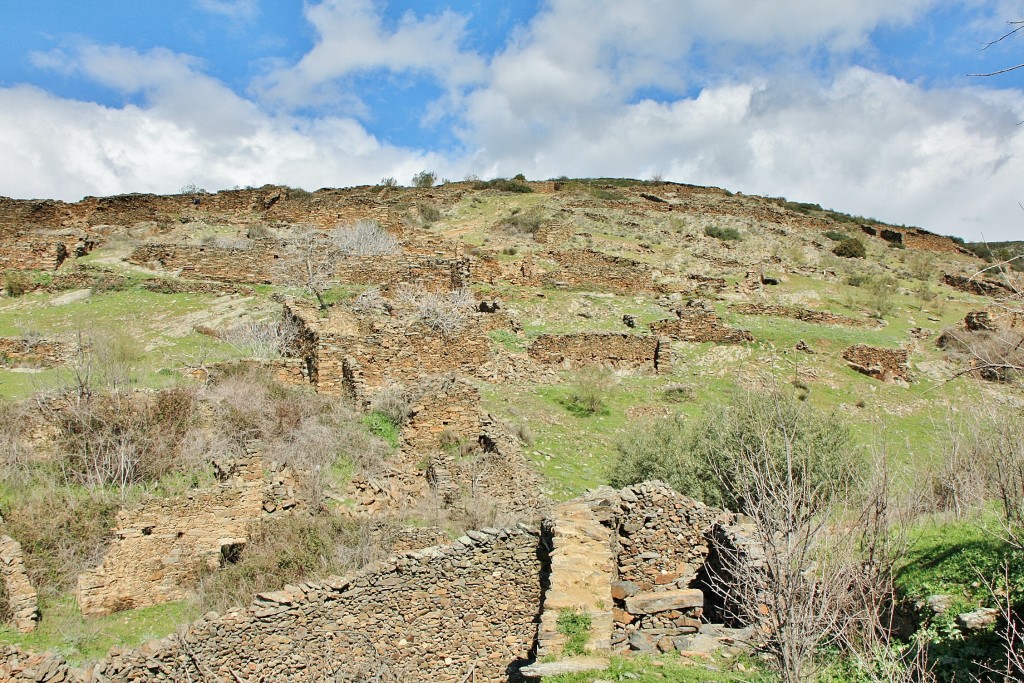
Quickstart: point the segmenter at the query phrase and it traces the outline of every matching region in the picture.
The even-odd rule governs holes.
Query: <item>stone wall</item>
[[[692,300],[685,306],[675,308],[676,318],[652,322],[649,327],[652,333],[676,341],[699,342],[734,343],[751,342],[753,338],[749,331],[731,328],[724,325],[712,306],[700,300]]]
[[[1024,313],[1011,310],[995,310],[970,311],[965,317],[963,324],[966,330],[973,331],[1017,330],[1024,332]]]
[[[714,525],[727,519],[727,514],[689,498],[658,482],[648,482],[623,489],[619,494],[617,510],[607,516],[607,523],[617,531],[616,539],[618,580],[612,587],[615,627],[612,637],[612,647],[617,651],[631,650],[653,651],[686,650],[679,639],[697,633],[704,604],[703,592],[698,587],[698,576],[709,555],[707,537]]]
[[[9,536],[0,535],[0,590],[5,590],[11,618],[10,625],[16,630],[23,633],[32,632],[36,627],[39,617],[37,594],[28,577],[20,544]]]
[[[246,248],[236,248],[183,244],[146,244],[135,247],[127,261],[140,265],[154,266],[173,271],[180,271],[183,276],[204,278],[233,283],[268,284],[283,284],[282,275],[274,266],[285,254],[284,245],[272,240],[257,240]],[[340,260],[331,279],[342,284],[357,284],[388,286],[401,282],[416,283],[430,290],[448,291],[466,286],[469,279],[469,265],[465,258],[456,259],[438,256],[417,254],[398,254],[370,257],[347,257]]]
[[[951,274],[944,274],[942,279],[943,283],[955,289],[980,296],[1004,296],[1014,294],[1013,288],[1003,282],[984,278],[967,277]]]
[[[904,349],[895,349],[877,348],[862,344],[857,344],[846,349],[843,353],[843,357],[853,369],[861,373],[882,381],[893,381],[898,380],[910,383],[911,378],[908,362],[908,351]]]
[[[613,368],[654,372],[667,372],[671,362],[668,350],[659,337],[616,333],[580,333],[576,334],[544,334],[534,339],[528,347],[529,356],[542,363],[570,368],[586,366],[601,366]]]
[[[132,651],[115,653],[86,673],[83,680],[182,681],[190,680],[277,681],[342,680],[449,683],[508,681],[510,673],[528,660],[535,643],[543,570],[537,530],[524,528],[474,531],[451,544],[393,557],[352,576],[293,586],[259,596],[252,608],[197,622],[182,633]]]
[[[247,359],[224,361],[197,368],[186,368],[181,372],[185,375],[203,383],[214,381],[226,372],[231,372],[239,368],[252,369],[261,369],[267,371],[273,379],[284,384],[293,385],[305,385],[311,383],[308,367],[303,359],[297,358],[275,358],[273,359]]]
[[[202,569],[219,567],[225,554],[245,543],[250,525],[266,514],[293,507],[299,504],[289,492],[285,473],[264,473],[262,457],[251,453],[245,458],[227,463],[219,473],[220,483],[214,487],[191,491],[182,497],[150,500],[135,508],[122,510],[118,515],[115,537],[100,565],[78,576],[78,603],[83,615],[91,616],[148,606],[185,598],[194,586]]]
[[[802,308],[753,302],[736,304],[729,307],[732,312],[743,315],[763,315],[790,318],[816,324],[869,328],[878,326],[877,321],[840,315],[829,312]]]
[[[41,366],[52,367],[66,363],[72,354],[71,350],[62,342],[51,340],[27,340],[23,338],[0,338],[0,366],[10,367],[31,366]]]

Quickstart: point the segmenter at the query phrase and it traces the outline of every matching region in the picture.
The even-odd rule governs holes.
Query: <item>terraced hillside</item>
[[[845,421],[858,448],[887,451],[895,467],[911,473],[901,486],[924,495],[928,524],[986,514],[982,501],[949,493],[951,436],[977,405],[1021,413],[1020,340],[1022,274],[985,263],[956,239],[786,201],[673,183],[602,179],[465,182],[429,188],[371,187],[307,191],[273,186],[208,194],[87,198],[77,203],[0,199],[0,262],[7,296],[0,298],[1,528],[38,603],[33,619],[10,619],[0,641],[31,650],[54,648],[75,665],[100,658],[111,645],[135,646],[206,613],[247,606],[255,594],[364,567],[395,553],[429,548],[472,529],[535,524],[559,504],[607,483],[624,483],[620,458],[657,424],[693,424],[741,392],[770,390]],[[528,567],[527,540],[494,533],[479,546]],[[430,665],[442,681],[464,675]],[[517,598],[528,602],[536,586],[524,585]]]

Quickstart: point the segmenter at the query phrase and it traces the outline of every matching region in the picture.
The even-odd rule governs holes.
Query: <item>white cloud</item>
[[[60,66],[86,75],[124,93],[140,95],[142,102],[117,108],[60,98],[30,86],[0,89],[0,160],[0,186],[10,196],[39,196],[75,200],[86,194],[99,195],[133,191],[174,192],[188,182],[211,188],[278,182],[312,188],[363,183],[385,176],[410,177],[417,169],[439,165],[437,157],[382,144],[354,120],[334,117],[311,121],[286,115],[270,115],[199,70],[195,59],[161,50],[140,53],[122,48],[86,46],[72,57],[49,54],[43,61],[63,59]]]
[[[203,10],[215,14],[221,15],[234,20],[249,21],[255,18],[259,13],[259,5],[258,0],[196,0],[197,5]]]
[[[381,15],[371,0],[327,0],[319,4],[306,7],[306,16],[318,34],[317,44],[294,65],[278,69],[268,74],[256,84],[255,91],[264,99],[286,109],[314,106],[336,105],[337,99],[350,100],[358,96],[344,90],[345,77],[380,69],[396,73],[410,73],[429,76],[446,89],[448,99],[457,100],[461,89],[480,80],[484,74],[484,63],[480,56],[459,46],[465,36],[466,18],[449,10],[420,18],[409,12],[401,17],[394,29],[386,29]]]

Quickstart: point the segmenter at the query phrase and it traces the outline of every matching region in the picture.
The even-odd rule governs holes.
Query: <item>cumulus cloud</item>
[[[264,100],[287,109],[336,104],[339,98],[347,101],[358,96],[344,87],[346,77],[377,70],[425,75],[446,89],[448,98],[457,99],[461,89],[480,80],[484,74],[484,61],[478,54],[460,47],[465,37],[466,17],[448,10],[421,18],[407,11],[392,29],[385,26],[382,16],[371,0],[328,0],[320,4],[309,6],[304,10],[318,37],[315,46],[295,64],[272,71],[256,83],[255,90]]]
[[[335,116],[312,120],[268,113],[201,71],[198,60],[159,49],[142,53],[123,48],[86,45],[73,55],[47,54],[44,59],[140,99],[140,103],[114,107],[60,98],[28,85],[0,89],[0,126],[6,133],[0,140],[0,185],[12,196],[41,196],[75,200],[84,195],[134,191],[175,192],[187,182],[217,188],[278,182],[309,187],[355,184],[387,175],[411,176],[418,169],[438,164],[436,157],[382,144],[356,121]]]

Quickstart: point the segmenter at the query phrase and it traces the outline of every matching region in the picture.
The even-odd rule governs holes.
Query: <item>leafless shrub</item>
[[[333,244],[340,254],[344,256],[376,256],[396,253],[398,249],[398,239],[383,229],[375,220],[363,219],[349,226],[338,225],[331,233],[330,237]]]
[[[253,249],[253,241],[243,237],[232,237],[220,235],[207,235],[202,238],[201,243],[205,246],[221,249],[244,251]]]
[[[298,332],[298,326],[294,318],[287,316],[275,321],[247,321],[236,325],[219,334],[220,338],[238,349],[248,353],[254,358],[278,358],[291,346]]]
[[[421,324],[446,337],[451,337],[467,324],[470,313],[474,310],[476,302],[471,292],[465,288],[444,293],[438,293],[426,290],[422,287],[402,282],[397,289],[395,299],[401,309],[407,312],[410,322]]]
[[[391,309],[391,305],[377,287],[372,287],[360,293],[353,301],[351,305],[352,309],[359,313],[368,314],[381,314],[390,313]]]
[[[26,408],[21,404],[2,400],[0,404],[0,474],[6,482],[13,483],[26,479],[27,470],[33,458],[33,450],[28,441],[27,427],[30,423]]]
[[[986,379],[1001,381],[1008,381],[1024,370],[1024,335],[1014,330],[1005,329],[970,331],[947,327],[937,341],[938,345],[956,358],[968,364],[968,368],[956,374],[977,373]]]
[[[402,427],[408,420],[411,413],[412,403],[406,389],[400,385],[392,384],[377,392],[371,403],[371,412],[383,413],[395,426]]]
[[[60,458],[58,463],[65,479],[69,482],[95,488],[113,486],[124,492],[131,484],[156,480],[180,466],[180,444],[194,422],[196,396],[191,390],[182,388],[162,391],[153,394],[113,391],[92,394],[79,400],[40,400],[39,405],[42,414],[56,432],[54,438]]]
[[[274,237],[272,230],[265,224],[261,223],[257,223],[250,226],[247,231],[247,238],[250,240],[259,240],[270,239]]]

